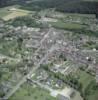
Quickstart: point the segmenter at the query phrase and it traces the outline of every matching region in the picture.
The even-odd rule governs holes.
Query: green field
[[[65,23],[61,21],[57,21],[59,22],[52,22],[50,23],[53,27],[63,29],[69,29],[69,30],[73,29],[71,30],[76,29],[82,29],[86,27],[87,26],[75,23],[69,23],[67,22]]]
[[[7,15],[11,13],[11,12],[4,9],[0,9],[0,18],[2,18]]]
[[[79,71],[78,73],[79,81],[82,85],[82,90],[85,95],[86,99],[87,100],[98,100],[98,86],[96,86],[96,82],[93,76],[92,76],[84,71],[80,70]]]
[[[33,87],[32,85],[25,83],[13,96],[8,100],[57,100],[57,99],[50,96],[49,92],[38,87]]]
[[[90,83],[89,84],[86,88],[85,92],[86,100],[98,100],[98,86],[95,81],[93,81]]]
[[[85,14],[73,13],[65,13],[64,16],[69,16],[79,18],[95,18],[96,17],[95,14]]]
[[[90,94],[87,98],[89,100],[98,100],[98,90],[92,91],[93,93],[94,94]]]
[[[6,21],[17,17],[24,16],[28,15],[30,12],[30,11],[19,9],[19,6],[8,6],[10,7],[0,8],[0,18]]]
[[[83,91],[85,89],[92,80],[94,80],[94,77],[84,71],[80,70],[79,70],[78,74],[79,78],[79,82],[82,83],[83,87]]]
[[[10,6],[2,8],[0,8],[0,18],[2,18],[6,16],[12,12],[8,10],[11,9],[13,7],[19,8],[17,7],[20,7],[16,5],[14,6]]]

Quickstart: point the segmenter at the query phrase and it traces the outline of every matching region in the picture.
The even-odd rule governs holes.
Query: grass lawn
[[[11,9],[13,7],[18,7],[16,8],[20,7],[16,5],[13,6],[10,6],[2,8],[0,8],[0,18],[2,18],[6,16],[12,12],[8,10]]]
[[[8,100],[57,100],[57,99],[50,96],[49,92],[38,87],[34,87],[29,85],[30,84],[25,83],[12,97]]]
[[[2,18],[7,15],[11,13],[11,12],[4,9],[0,9],[0,18]]]
[[[92,80],[94,80],[94,77],[84,71],[79,70],[78,74],[80,83],[82,83],[83,87],[83,91],[85,89]]]
[[[73,23],[69,23],[67,22],[65,23],[61,21],[57,21],[59,22],[53,22],[49,23],[54,27],[57,28],[66,29],[70,29],[68,30],[73,29],[81,29],[87,27],[84,25]]]
[[[98,86],[96,86],[96,82],[93,76],[92,76],[84,71],[80,70],[79,70],[78,74],[79,78],[79,82],[83,84],[82,85],[83,90],[82,90],[85,95],[86,99],[87,100],[98,100]]]
[[[0,18],[6,21],[20,16],[25,16],[29,14],[30,12],[30,11],[19,9],[19,6],[10,6],[8,7],[0,8]]]
[[[98,86],[95,81],[92,81],[88,86],[85,91],[86,100],[98,100]]]
[[[91,94],[86,98],[89,100],[98,100],[98,90],[97,90],[92,94]]]
[[[73,13],[67,13],[63,15],[68,16],[70,16],[78,18],[95,18],[95,14],[85,14]]]

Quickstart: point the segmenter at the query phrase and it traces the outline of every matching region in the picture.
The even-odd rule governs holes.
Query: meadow
[[[31,11],[20,9],[19,6],[10,6],[8,7],[0,8],[0,18],[4,20],[5,21],[7,21],[14,18],[28,15],[30,12]]]

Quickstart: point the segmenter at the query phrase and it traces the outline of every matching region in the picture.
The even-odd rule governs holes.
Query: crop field
[[[7,21],[14,18],[22,16],[25,16],[29,14],[30,12],[30,11],[19,9],[19,8],[15,6],[11,6],[9,7],[1,8],[0,11],[0,18],[6,21]]]

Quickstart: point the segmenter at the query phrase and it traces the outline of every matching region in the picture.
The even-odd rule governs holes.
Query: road
[[[28,80],[32,83],[37,85],[40,86],[40,87],[45,89],[51,92],[54,91],[54,90],[47,85],[45,85],[37,81],[29,79],[31,80]]]
[[[50,28],[48,32],[47,31],[47,35],[46,33],[43,38],[40,42],[40,47],[35,51],[34,55],[38,54],[37,53],[41,48],[43,43],[47,37],[51,34],[52,28]]]

